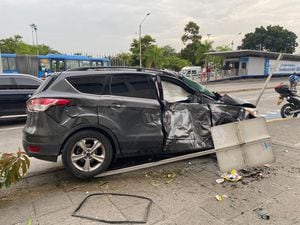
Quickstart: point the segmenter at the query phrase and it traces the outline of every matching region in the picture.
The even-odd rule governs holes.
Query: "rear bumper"
[[[60,152],[61,145],[55,144],[51,144],[31,143],[25,140],[23,136],[23,147],[28,156],[33,157],[44,160],[49,161],[56,162]],[[33,146],[40,149],[38,152],[33,152],[29,150],[29,146]]]

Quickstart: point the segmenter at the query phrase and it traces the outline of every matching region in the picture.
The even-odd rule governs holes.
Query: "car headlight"
[[[245,112],[245,116],[246,118],[250,115],[254,117],[257,117],[258,115],[258,113],[257,108],[250,108],[244,107],[246,108],[243,108]]]

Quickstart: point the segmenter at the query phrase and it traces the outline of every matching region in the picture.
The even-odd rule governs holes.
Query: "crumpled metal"
[[[191,103],[168,103],[166,107],[164,118],[164,125],[166,132],[164,151],[170,151],[174,152],[186,150],[191,150],[208,149],[213,147],[212,139],[210,133],[211,122],[210,117],[210,110],[207,104]]]

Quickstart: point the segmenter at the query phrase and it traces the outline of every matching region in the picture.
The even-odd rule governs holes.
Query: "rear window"
[[[154,83],[150,76],[141,74],[115,74],[117,75],[112,75],[110,90],[112,95],[121,96],[140,98],[143,98],[156,99],[156,95],[154,85]]]
[[[103,93],[104,85],[105,87],[106,76],[104,75],[102,76],[98,75],[94,75],[88,76],[84,75],[86,76],[70,77],[66,79],[71,83],[71,84],[74,88],[81,92],[91,94],[101,95]]]
[[[47,77],[38,88],[35,92],[35,93],[39,93],[46,90],[57,78],[58,76],[55,74],[52,75]]]
[[[40,86],[41,82],[32,78],[28,77],[14,77],[16,83],[18,87],[18,89],[36,89]]]
[[[0,75],[3,77],[0,77],[0,90],[4,90],[5,88],[5,90],[10,89],[16,89],[16,85],[13,82],[12,77],[9,77],[9,75]]]

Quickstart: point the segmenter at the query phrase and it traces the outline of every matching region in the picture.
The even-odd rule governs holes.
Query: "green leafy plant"
[[[0,188],[6,187],[7,188],[19,181],[27,172],[29,168],[30,164],[30,162],[29,158],[26,153],[19,150],[17,153],[0,153]]]

